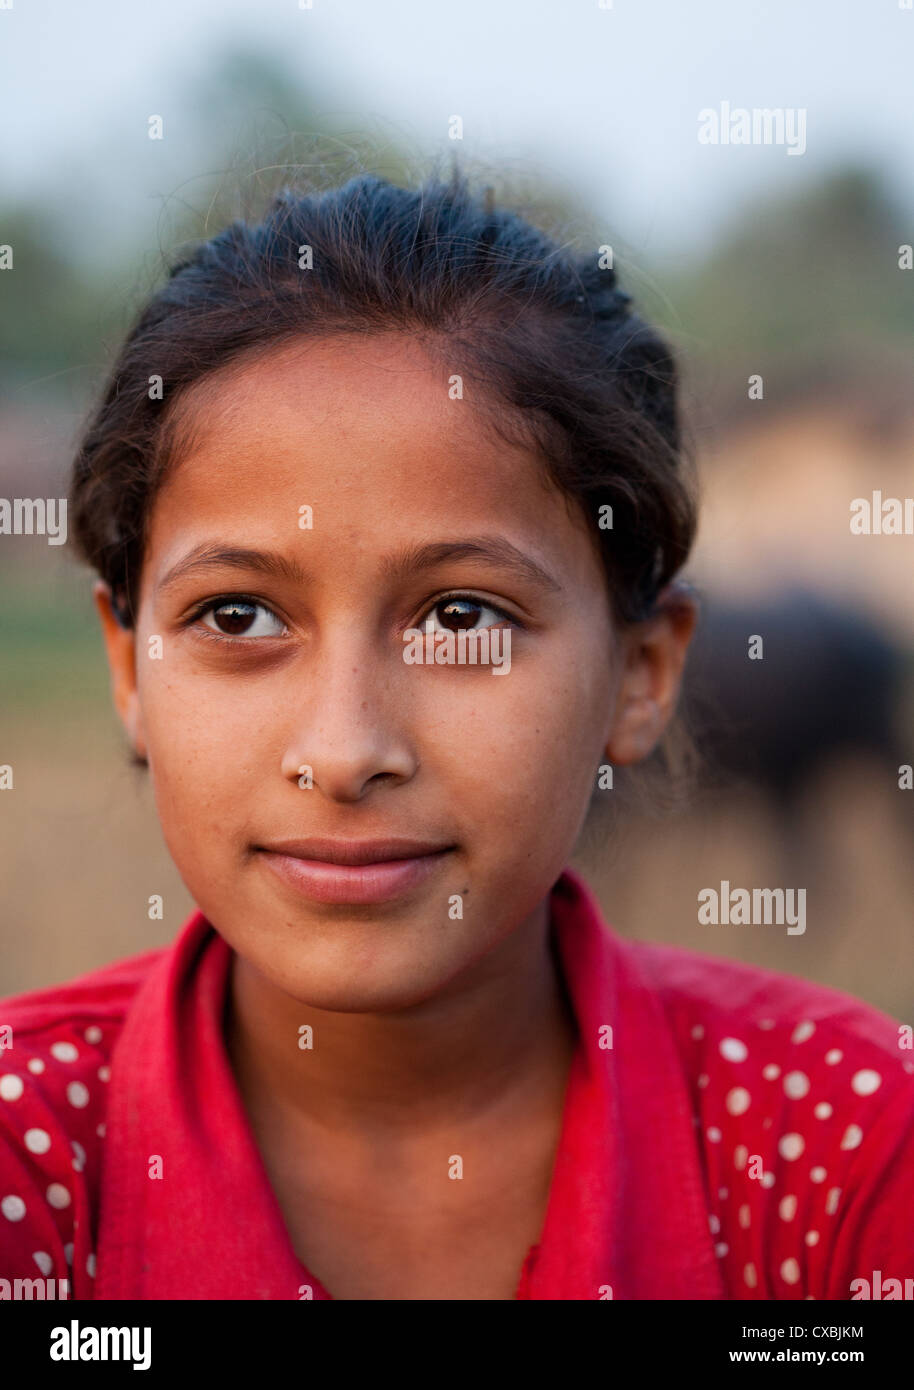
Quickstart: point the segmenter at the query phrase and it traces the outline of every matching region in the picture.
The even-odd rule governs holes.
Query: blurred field
[[[914,972],[912,944],[914,917],[914,810],[911,792],[903,792],[868,763],[848,760],[809,785],[796,821],[789,824],[763,796],[748,790],[704,798],[700,805],[662,820],[635,819],[604,852],[583,857],[580,866],[596,888],[609,921],[621,934],[750,962],[832,986],[866,1000],[903,1021],[914,1022]],[[734,887],[806,887],[806,934],[788,936],[784,925],[698,925],[697,894],[704,887],[718,888],[724,879]]]

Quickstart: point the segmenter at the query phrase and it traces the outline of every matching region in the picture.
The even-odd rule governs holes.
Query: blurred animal
[[[887,774],[897,780],[899,765],[914,762],[914,744],[905,745],[898,728],[912,657],[868,617],[821,593],[797,588],[767,599],[734,603],[714,594],[702,596],[702,613],[686,669],[685,696],[687,714],[710,776],[716,780],[747,780],[772,793],[785,808],[792,806],[808,779],[839,754],[864,752],[884,762]],[[763,638],[763,659],[749,659],[750,638]]]

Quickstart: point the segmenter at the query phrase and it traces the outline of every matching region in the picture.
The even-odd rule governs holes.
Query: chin
[[[356,981],[351,973],[308,971],[298,969],[293,977],[275,981],[279,987],[306,1007],[340,1013],[389,1013],[409,1008],[420,1003],[436,992],[436,984],[418,980],[412,981],[403,976],[386,986],[380,985],[377,980]]]

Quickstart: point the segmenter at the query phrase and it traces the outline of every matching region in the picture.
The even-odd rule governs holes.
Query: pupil
[[[217,624],[229,635],[236,635],[244,632],[256,611],[255,606],[236,602],[219,606],[215,613]]]
[[[459,630],[463,625],[471,628],[475,625],[476,617],[482,605],[471,600],[448,600],[439,605],[444,614],[443,622],[454,631]],[[473,620],[464,625],[460,620],[469,617]]]

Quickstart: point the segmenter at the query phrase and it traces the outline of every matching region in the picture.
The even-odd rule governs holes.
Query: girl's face
[[[190,432],[150,515],[135,633],[116,627],[104,585],[96,586],[118,706],[136,748],[147,759],[165,840],[191,895],[232,947],[274,985],[317,1008],[366,1011],[402,1007],[431,996],[535,913],[573,852],[601,763],[635,761],[651,750],[670,714],[692,622],[668,616],[621,635],[614,631],[595,543],[562,494],[544,484],[534,455],[493,436],[467,396],[451,400],[447,371],[435,366],[414,339],[386,334],[289,345],[220,372],[191,391],[179,405]],[[278,845],[315,838],[371,842],[396,836],[443,848],[414,880],[379,903],[326,902],[294,885]],[[440,633],[458,626],[510,630],[510,667],[407,663],[403,633],[427,621]]]

